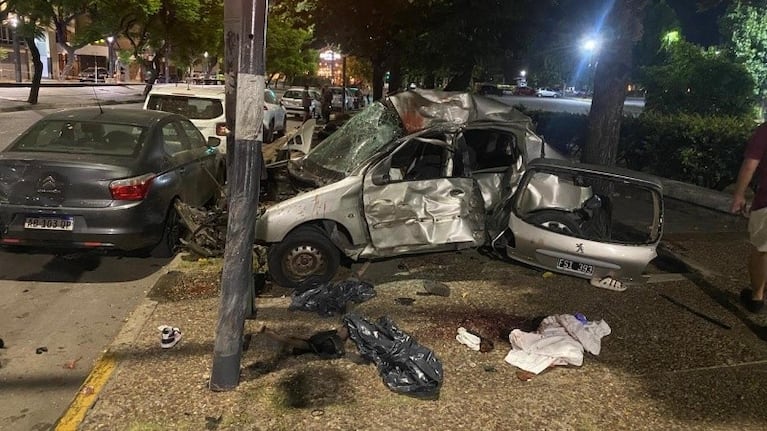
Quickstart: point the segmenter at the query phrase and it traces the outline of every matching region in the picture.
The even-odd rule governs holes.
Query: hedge
[[[745,144],[756,126],[752,119],[740,117],[706,117],[688,114],[665,115],[650,113],[644,113],[637,117],[623,117],[618,150],[617,164],[632,169],[709,188],[720,190],[735,182],[742,159]],[[535,122],[537,132],[551,145],[559,150],[576,158],[580,156],[580,150],[586,142],[588,117],[584,114],[522,110]]]

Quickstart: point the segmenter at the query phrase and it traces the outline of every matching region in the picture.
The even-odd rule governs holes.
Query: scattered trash
[[[597,355],[601,352],[601,338],[612,333],[609,325],[603,320],[593,322],[588,320],[585,324],[573,315],[564,314],[545,317],[535,333],[528,333],[515,328],[509,335],[509,339],[512,345],[512,349],[505,358],[506,362],[527,371],[537,374],[551,366],[560,365],[582,365],[584,349],[590,353]]]
[[[41,354],[48,351],[48,348],[43,346],[44,347],[38,347],[36,350],[36,354]]]
[[[64,363],[64,364],[62,367],[66,369],[75,369],[78,361],[82,360],[82,356],[77,359],[71,360],[70,360]]]
[[[456,340],[462,344],[466,345],[470,349],[476,351],[480,351],[480,337],[467,331],[464,327],[459,327],[457,331]]]
[[[397,297],[399,298],[395,298],[395,302],[400,305],[406,306],[410,306],[415,302],[415,298],[401,297]]]
[[[281,335],[263,325],[256,332],[266,335],[273,340],[292,348],[292,355],[301,355],[307,353],[313,353],[324,359],[333,359],[343,357],[345,353],[344,344],[349,337],[348,330],[344,327],[338,330],[332,330],[319,332],[315,334],[308,339]]]
[[[182,334],[179,328],[166,325],[162,325],[157,328],[161,331],[161,339],[160,344],[161,348],[166,349],[174,347],[182,338]]]
[[[85,386],[81,389],[80,393],[84,395],[92,395],[95,391],[93,387],[91,386]]]
[[[450,288],[446,284],[432,280],[427,280],[424,280],[423,288],[426,292],[425,293],[419,292],[418,295],[432,295],[445,297],[449,297],[451,292]]]
[[[178,200],[175,205],[175,209],[179,215],[181,222],[188,230],[191,234],[188,240],[185,239],[181,241],[189,250],[203,257],[218,257],[223,256],[224,248],[226,240],[226,230],[228,214],[224,208],[217,207],[213,209],[196,208],[188,205]]]
[[[488,365],[487,364],[484,368],[484,371],[487,372],[497,372],[497,370],[494,366]]]
[[[520,370],[516,372],[516,377],[521,381],[525,382],[530,381],[537,375],[530,372]]]
[[[470,331],[463,327],[459,327],[457,331],[456,340],[470,348],[472,350],[484,353],[492,351],[494,347],[494,343],[488,339],[477,334],[476,331]]]
[[[443,379],[443,368],[441,363],[431,350],[417,343],[411,336],[397,328],[391,319],[385,316],[380,318],[376,323],[372,323],[365,319],[353,314],[348,314],[342,317],[350,336],[355,343],[361,356],[375,363],[384,382],[391,391],[426,398],[437,398]]]
[[[206,423],[205,428],[210,431],[218,429],[223,417],[222,415],[217,416],[219,417],[205,416]]]
[[[363,281],[352,279],[341,281],[335,283],[331,282],[318,284],[311,279],[294,292],[289,309],[296,310],[319,312],[319,314],[329,316],[335,314],[340,314],[344,313],[348,302],[362,303],[376,296],[376,293],[372,284]]]
[[[549,271],[545,271],[542,275],[543,278],[549,278],[554,276],[554,274],[553,273]]]
[[[313,411],[312,409],[311,415],[314,417],[318,417],[323,416],[325,412],[321,409],[314,409]]]

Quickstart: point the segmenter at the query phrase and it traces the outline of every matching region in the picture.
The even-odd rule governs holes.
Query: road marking
[[[100,392],[108,381],[116,367],[117,363],[115,356],[110,352],[106,352],[97,362],[93,368],[70,405],[55,425],[54,431],[76,431],[81,423],[85,418],[88,411],[93,405]]]

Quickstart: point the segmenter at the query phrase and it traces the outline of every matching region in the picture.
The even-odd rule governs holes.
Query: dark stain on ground
[[[520,316],[508,314],[497,310],[479,309],[436,310],[427,316],[423,316],[429,324],[413,333],[416,338],[450,340],[455,339],[457,328],[462,327],[475,334],[493,341],[504,341],[508,344],[508,336],[512,329],[519,329],[526,332],[531,332],[536,330],[545,316]]]
[[[341,389],[346,378],[334,368],[315,368],[313,369],[303,369],[286,377],[277,383],[277,387],[281,394],[281,402],[288,408],[304,409],[308,408],[315,409],[344,402],[342,398],[344,393]]]

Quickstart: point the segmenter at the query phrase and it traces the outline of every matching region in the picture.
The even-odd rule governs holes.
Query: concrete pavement
[[[45,81],[41,87],[38,97],[38,104],[32,105],[27,102],[30,90],[29,83],[19,84],[0,83],[0,112],[8,112],[26,110],[37,110],[80,107],[85,106],[95,106],[97,101],[103,105],[110,105],[143,102],[143,95],[144,85],[135,83],[123,84],[94,84],[68,82],[62,83],[55,81]]]

